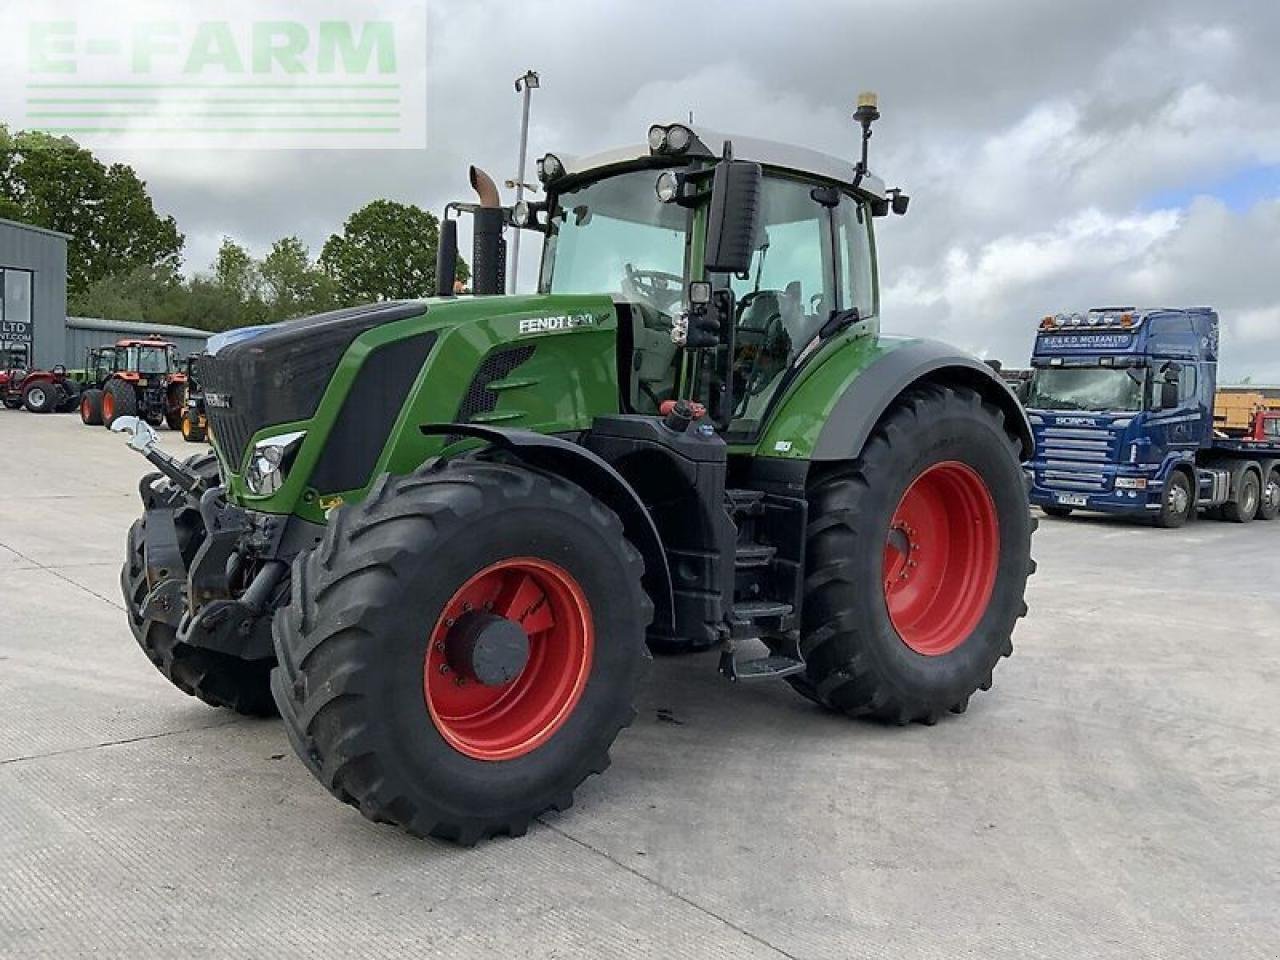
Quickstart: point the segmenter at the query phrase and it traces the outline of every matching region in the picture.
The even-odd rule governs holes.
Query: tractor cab
[[[152,376],[165,376],[178,372],[179,364],[176,345],[165,341],[149,339],[145,340],[121,340],[115,345],[116,370],[133,372],[143,377]]]
[[[850,162],[793,146],[747,137],[731,137],[688,124],[652,126],[645,144],[571,161],[547,153],[536,165],[548,199],[504,210],[506,223],[544,235],[538,293],[549,296],[609,293],[618,312],[620,385],[624,412],[655,415],[680,397],[706,405],[717,428],[731,440],[751,440],[799,369],[840,333],[853,326],[872,333],[879,304],[874,278],[872,218],[907,209],[908,198],[870,174],[864,161]],[[452,204],[446,211],[437,290],[450,289],[456,246],[450,212],[456,210],[491,216],[494,210],[481,205]],[[505,262],[500,240],[494,232],[475,231],[477,269]],[[477,276],[476,290],[503,290],[503,280]],[[491,183],[485,174],[472,170],[473,183]]]

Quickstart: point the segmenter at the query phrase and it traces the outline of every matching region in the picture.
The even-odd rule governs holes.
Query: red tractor
[[[63,412],[75,409],[79,400],[79,385],[67,376],[66,368],[59,364],[48,370],[30,370],[28,347],[25,343],[0,344],[0,399],[6,408],[17,409],[24,407],[33,413]]]
[[[90,387],[82,393],[79,404],[82,421],[86,424],[111,426],[121,416],[136,416],[156,427],[165,422],[171,429],[180,430],[184,408],[187,376],[181,371],[175,345],[165,340],[150,338],[121,340],[114,345],[90,350],[87,365]]]

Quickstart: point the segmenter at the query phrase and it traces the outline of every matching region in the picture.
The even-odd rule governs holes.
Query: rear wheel
[[[1274,520],[1280,515],[1280,466],[1272,466],[1268,471],[1263,487],[1257,517],[1268,522]]]
[[[1155,522],[1160,528],[1174,529],[1182,527],[1193,514],[1195,507],[1195,500],[1190,479],[1182,470],[1174,470],[1170,475],[1163,492],[1160,512],[1156,515]]]
[[[930,386],[911,391],[885,416],[857,460],[825,471],[811,484],[801,648],[807,663],[806,674],[793,682],[802,693],[846,714],[903,723],[915,720],[932,723],[945,711],[963,712],[973,691],[989,688],[995,664],[1012,652],[1011,634],[1017,619],[1025,614],[1024,585],[1034,565],[1030,557],[1031,519],[1015,440],[1007,433],[1002,413],[968,389]]]
[[[50,382],[38,382],[27,387],[24,392],[23,403],[27,410],[34,413],[47,413],[53,411],[58,401],[58,391]]]
[[[583,490],[561,478],[515,466],[477,461],[458,461],[403,477],[382,477],[365,502],[337,511],[321,545],[294,561],[291,603],[276,614],[274,692],[296,753],[333,795],[374,820],[466,844],[494,834],[523,834],[532,818],[549,809],[566,809],[583,778],[606,769],[611,742],[634,716],[633,699],[646,659],[643,634],[653,610],[640,584],[644,566],[615,515]]]
[[[103,421],[103,414],[104,394],[102,390],[94,388],[84,390],[80,397],[79,410],[82,421],[85,425],[101,425]]]
[[[1041,507],[1044,513],[1050,517],[1060,519],[1064,519],[1070,516],[1074,508],[1052,505],[1046,505]]]
[[[1241,523],[1251,522],[1257,516],[1261,500],[1261,485],[1257,474],[1251,469],[1245,471],[1238,486],[1235,499],[1222,505],[1222,517],[1232,522]]]

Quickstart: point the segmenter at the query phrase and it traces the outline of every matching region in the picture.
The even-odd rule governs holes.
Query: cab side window
[[[836,249],[838,260],[838,310],[857,309],[860,317],[864,318],[876,313],[874,277],[874,262],[872,250],[871,217],[864,203],[846,195],[841,197],[835,212],[836,222]]]

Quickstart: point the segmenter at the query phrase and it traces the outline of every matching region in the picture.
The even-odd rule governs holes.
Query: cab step
[[[774,640],[773,651],[770,655],[739,662],[736,656],[736,647],[732,641],[727,642],[721,653],[719,664],[719,672],[732,682],[785,678],[803,672],[807,667],[798,646],[798,636],[794,630]]]
[[[731,512],[735,517],[752,516],[761,516],[764,511],[764,491],[752,489],[738,489],[732,488],[725,491],[726,500]]]
[[[767,600],[734,603],[732,610],[732,617],[735,622],[752,623],[762,620],[783,618],[791,614],[793,608],[790,604]]]
[[[735,557],[735,568],[739,570],[766,567],[770,564],[777,551],[775,546],[755,543],[737,545]]]

